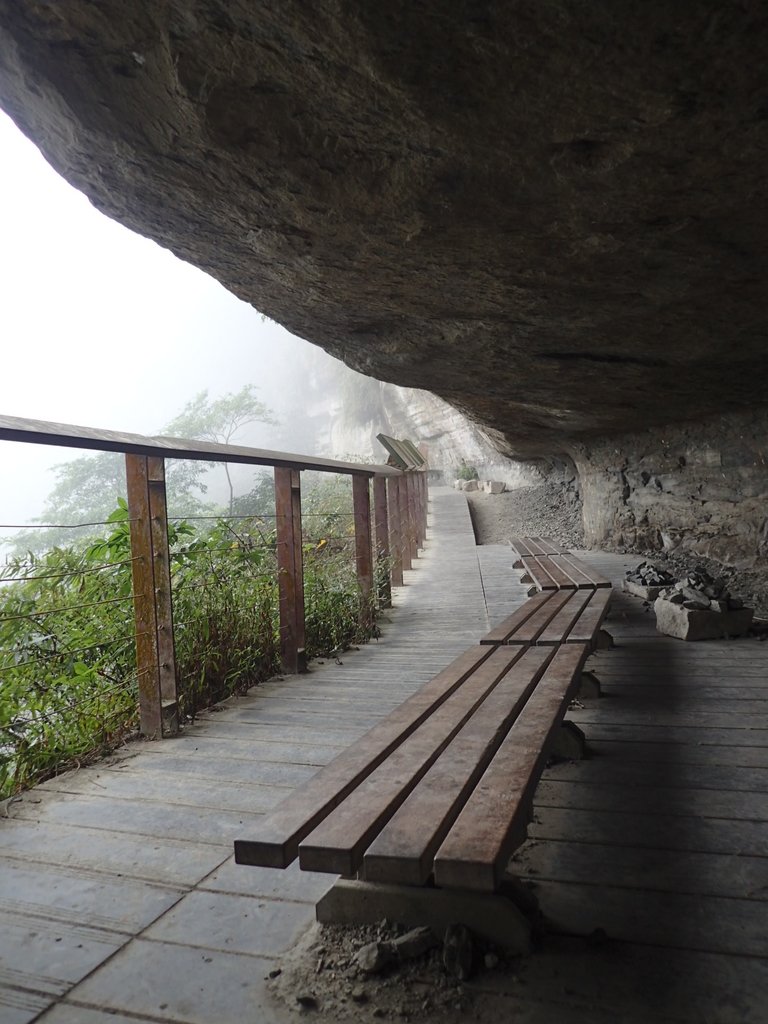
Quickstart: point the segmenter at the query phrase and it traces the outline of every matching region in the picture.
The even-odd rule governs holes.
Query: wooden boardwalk
[[[54,779],[8,807],[0,826],[0,1024],[128,1024],[128,1020],[196,1024],[268,1024],[296,1018],[270,1001],[263,977],[313,920],[313,902],[330,884],[326,876],[238,867],[231,860],[232,839],[250,835],[264,812],[519,604],[525,597],[507,547],[475,548],[464,495],[437,488],[427,548],[399,591],[380,640],[300,677],[270,682],[204,718],[177,740],[129,746],[110,762]],[[606,696],[572,714],[586,731],[593,757],[548,768],[538,789],[532,837],[517,857],[517,872],[535,883],[550,926],[535,955],[511,969],[484,973],[475,983],[480,1021],[513,1019],[532,1024],[663,1020],[723,1024],[768,1021],[768,721],[766,717],[768,645],[749,640],[688,644],[658,636],[641,602],[618,594],[609,627],[618,645],[593,659]],[[627,558],[584,552],[583,557],[614,581],[622,577]]]

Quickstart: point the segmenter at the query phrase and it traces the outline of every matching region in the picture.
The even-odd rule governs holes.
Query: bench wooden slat
[[[554,651],[529,647],[455,737],[375,839],[363,857],[365,880],[416,885],[425,884],[432,872],[432,859],[455,819],[542,675]]]
[[[524,570],[529,576],[539,590],[543,591],[559,589],[558,585],[537,558],[532,556],[526,556],[521,558],[522,565]]]
[[[594,592],[589,603],[566,639],[567,644],[593,643],[604,619],[608,609],[612,593],[610,589],[601,589]]]
[[[299,862],[302,869],[350,875],[358,870],[364,853],[374,838],[461,728],[523,652],[510,647],[497,647],[466,681],[416,730],[358,785],[299,845]]]
[[[558,591],[551,594],[550,600],[533,613],[509,638],[507,644],[513,644],[530,645],[534,644],[538,637],[560,610],[571,598],[573,591]]]
[[[539,554],[549,555],[561,553],[564,550],[561,546],[556,544],[548,538],[545,538],[536,536],[529,539],[539,547]]]
[[[573,583],[578,589],[591,589],[595,586],[585,569],[579,568],[575,562],[569,556],[562,554],[559,554],[550,556],[550,561],[559,567]]]
[[[536,553],[530,546],[527,539],[519,537],[513,536],[510,539],[510,544],[519,557],[531,556]]]
[[[477,645],[462,654],[362,737],[289,796],[259,822],[257,839],[242,839],[234,841],[236,863],[279,868],[288,866],[297,856],[299,842],[313,830],[319,822],[428,718],[433,711],[449,698],[472,672],[494,653],[491,647]]]
[[[559,563],[555,561],[555,558],[549,555],[543,555],[536,558],[538,565],[542,567],[556,584],[558,589],[576,589],[576,585],[573,580]]]
[[[533,694],[505,738],[490,765],[475,788],[434,858],[435,881],[438,886],[484,891],[494,891],[515,847],[525,836],[533,793],[546,760],[551,740],[564,715],[567,701],[577,687],[580,673],[590,649],[585,643],[559,647]]]
[[[580,559],[570,553],[563,554],[563,559],[572,565],[582,573],[588,577],[594,587],[599,588],[610,588],[612,582],[595,569],[588,565]]]
[[[550,622],[544,630],[536,639],[536,645],[554,645],[564,642],[595,593],[593,590],[586,591],[580,590],[571,593],[571,597]]]
[[[527,600],[512,614],[496,626],[480,640],[481,644],[496,645],[506,643],[508,638],[542,605],[552,598],[557,591],[546,591],[537,594]]]

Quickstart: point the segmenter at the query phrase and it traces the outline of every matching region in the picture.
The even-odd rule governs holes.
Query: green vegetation
[[[0,798],[104,752],[136,731],[138,714],[129,527],[126,502],[122,498],[109,516],[105,536],[14,558],[3,568],[0,590]],[[169,529],[177,668],[182,716],[192,719],[197,711],[277,673],[279,666],[279,631],[273,497],[268,475],[258,478],[252,494],[232,501],[236,516],[211,520],[171,522]],[[332,654],[368,638],[360,623],[360,600],[354,565],[354,537],[349,479],[324,477],[316,480],[304,480],[306,645],[308,657]]]
[[[474,480],[478,479],[478,472],[475,466],[468,465],[463,461],[456,471],[456,478],[462,480]]]

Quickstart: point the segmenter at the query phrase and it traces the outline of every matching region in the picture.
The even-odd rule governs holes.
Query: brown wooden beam
[[[404,475],[406,486],[408,526],[408,539],[410,551],[411,560],[418,558],[419,542],[419,536],[416,497],[415,475],[409,472]]]
[[[391,577],[391,586],[403,586],[403,546],[399,494],[399,478],[390,478],[386,480],[390,543]]]
[[[371,531],[371,512],[370,491],[368,478],[361,475],[352,477],[353,505],[355,532],[355,543],[357,578],[360,591],[360,620],[363,628],[369,628],[372,620],[373,570]]]
[[[293,674],[304,670],[306,666],[301,508],[300,475],[298,471],[283,467],[275,467],[275,485],[278,585],[279,596],[281,660],[284,672]]]
[[[178,707],[170,573],[164,467],[163,459],[130,454],[125,457],[132,557],[133,588],[141,733],[148,738],[155,739],[178,732]]]
[[[21,442],[102,451],[110,451],[168,458],[230,462],[252,465],[277,466],[299,470],[315,470],[321,472],[391,477],[400,473],[396,468],[382,464],[368,465],[314,457],[301,454],[267,450],[200,440],[141,435],[66,424],[0,415],[0,439]]]
[[[387,482],[384,478],[376,477],[373,481],[375,531],[376,545],[376,565],[377,597],[381,607],[391,607],[391,577],[389,523],[387,492]]]
[[[412,569],[411,524],[409,511],[407,474],[402,474],[398,481],[398,497],[400,513],[402,565],[404,571]]]

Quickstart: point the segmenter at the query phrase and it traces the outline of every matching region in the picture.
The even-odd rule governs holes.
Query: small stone
[[[270,971],[268,975],[268,979],[274,979],[278,977],[282,974],[282,968],[277,968]]]
[[[489,952],[485,954],[484,961],[485,968],[488,970],[493,970],[498,966],[499,962],[499,958],[497,954],[493,952]]]
[[[400,961],[416,958],[439,944],[439,943],[431,928],[425,926],[413,929],[394,940],[391,944],[397,956]]]
[[[351,990],[351,997],[354,1002],[361,1004],[368,1002],[369,998],[368,994],[365,988],[361,986],[357,986]]]
[[[296,1000],[299,1005],[306,1009],[317,1009],[319,1004],[317,999],[313,993],[302,993],[296,996]]]
[[[356,964],[364,973],[373,974],[381,973],[388,966],[398,959],[397,953],[392,942],[386,941],[376,941],[361,948],[356,955]]]

